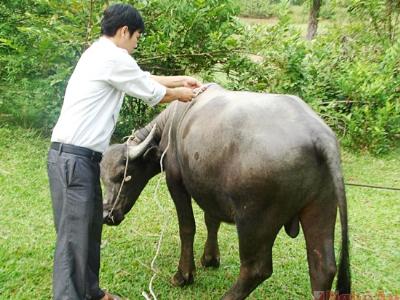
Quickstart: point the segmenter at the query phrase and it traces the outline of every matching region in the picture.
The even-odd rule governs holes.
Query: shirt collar
[[[98,39],[98,43],[99,42],[103,44],[106,44],[110,46],[112,46],[118,49],[127,53],[129,52],[126,49],[118,47],[118,46],[113,43],[115,42],[113,42],[108,38],[104,36],[102,36]]]

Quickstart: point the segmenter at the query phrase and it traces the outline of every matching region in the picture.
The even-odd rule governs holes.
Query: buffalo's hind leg
[[[273,222],[274,218],[270,215],[262,215],[258,213],[251,216],[248,215],[236,221],[239,238],[240,264],[240,270],[239,277],[235,283],[225,294],[222,299],[227,300],[236,300],[245,298],[260,284],[272,275],[273,270],[272,261],[272,248],[277,234],[280,228],[283,224],[279,226]]]
[[[214,218],[205,212],[204,214],[205,222],[207,229],[207,238],[204,249],[204,252],[201,258],[201,264],[205,267],[213,267],[217,268],[220,264],[220,255],[218,243],[218,232],[220,225],[220,221]]]
[[[308,264],[312,290],[315,299],[321,299],[321,293],[325,293],[327,299],[329,299],[329,294],[331,290],[332,284],[336,271],[336,265],[334,251],[334,231],[337,211],[336,202],[330,200],[335,198],[327,197],[327,201],[314,200],[303,209],[300,215],[300,219],[306,242]]]

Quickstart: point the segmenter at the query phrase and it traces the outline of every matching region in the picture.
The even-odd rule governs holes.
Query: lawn
[[[223,224],[220,231],[221,265],[218,270],[204,270],[199,262],[206,233],[201,210],[195,205],[197,228],[195,251],[197,271],[195,282],[192,286],[181,289],[172,287],[168,282],[175,270],[179,256],[179,239],[176,214],[163,180],[158,195],[154,194],[158,176],[146,188],[135,207],[119,227],[105,227],[103,236],[101,281],[103,287],[131,299],[143,299],[141,292],[146,290],[152,274],[150,264],[155,252],[161,229],[166,220],[167,225],[159,256],[156,262],[158,273],[153,287],[159,299],[217,299],[231,286],[239,271],[238,244],[235,227]],[[0,299],[50,299],[52,262],[55,238],[46,172],[46,155],[49,142],[34,131],[5,126],[0,129]],[[356,293],[376,295],[381,291],[388,295],[400,295],[400,234],[400,192],[347,186],[349,213],[353,288]],[[290,238],[282,231],[276,241],[273,252],[274,262],[274,274],[251,295],[248,299],[310,299],[309,279],[305,253],[305,244],[301,233],[297,239]],[[342,158],[346,181],[396,187],[400,187],[400,150],[382,158],[375,158],[367,154],[354,154],[344,151]],[[154,198],[159,198],[163,211],[159,210]],[[339,251],[340,235],[337,235],[336,244]]]

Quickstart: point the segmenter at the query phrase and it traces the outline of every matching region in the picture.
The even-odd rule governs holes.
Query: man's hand
[[[152,75],[152,78],[161,84],[167,87],[165,96],[159,103],[166,103],[170,102],[174,100],[178,100],[183,102],[187,102],[192,100],[196,95],[194,89],[198,88],[202,86],[201,82],[194,78],[189,76],[158,76]]]
[[[175,91],[178,95],[177,99],[180,101],[185,102],[191,101],[196,95],[193,89],[189,87],[179,87],[174,89]]]
[[[162,103],[166,103],[170,102],[174,100],[178,100],[182,102],[187,102],[192,100],[196,95],[196,94],[192,88],[184,87],[179,87],[175,88],[167,88],[165,97],[159,102]]]
[[[192,77],[188,76],[183,76],[182,81],[182,86],[194,89],[195,88],[199,88],[202,84],[196,79]]]

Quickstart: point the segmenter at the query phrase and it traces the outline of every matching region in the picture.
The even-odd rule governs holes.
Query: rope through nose
[[[128,149],[129,151],[128,143],[129,139],[133,136],[131,135],[128,139],[126,143],[126,162],[125,166],[124,175],[115,201],[113,205],[111,210],[108,213],[107,217],[109,217],[112,221],[114,224],[114,217],[112,216],[112,212],[113,212],[115,207],[119,200],[120,195],[124,184],[127,180],[127,173],[129,158],[129,154]]]

